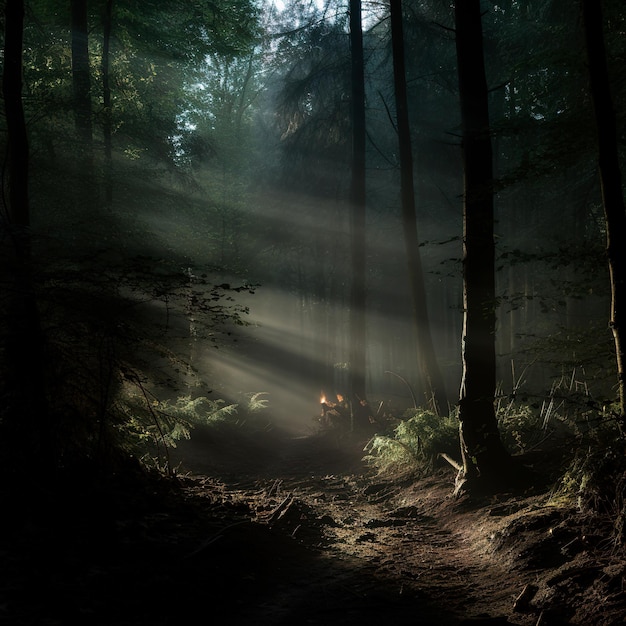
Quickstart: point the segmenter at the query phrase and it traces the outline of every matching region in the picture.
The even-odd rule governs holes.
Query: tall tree
[[[24,7],[24,0],[7,0],[5,7],[5,34],[2,85],[8,136],[8,157],[7,180],[9,190],[7,212],[9,243],[8,249],[4,250],[3,278],[8,284],[5,299],[5,333],[2,368],[3,380],[3,400],[5,416],[0,423],[4,430],[3,443],[15,446],[11,451],[27,449],[36,459],[29,469],[47,467],[51,457],[51,445],[45,398],[43,341],[38,309],[34,293],[32,271],[28,182],[29,178],[29,148],[22,97],[22,62]],[[7,448],[8,457],[14,458]],[[7,429],[12,436],[7,439]]]
[[[588,61],[590,90],[594,108],[597,131],[598,158],[602,197],[606,226],[606,245],[611,285],[611,301],[610,324],[614,341],[617,364],[619,399],[619,409],[622,432],[626,435],[626,416],[625,412],[626,394],[626,298],[626,248],[623,243],[623,238],[626,231],[626,211],[624,201],[618,149],[618,133],[608,71],[604,38],[602,0],[582,0],[583,23]]]
[[[366,271],[365,265],[366,253],[365,245],[366,227],[366,175],[365,171],[366,163],[365,150],[366,144],[364,60],[361,0],[350,0],[349,15],[351,52],[352,143],[352,161],[350,199],[351,209],[351,230],[352,278],[350,304],[350,390],[353,401],[359,399],[366,400]]]
[[[71,0],[71,44],[72,66],[72,80],[74,107],[74,116],[78,139],[80,143],[78,151],[87,169],[91,165],[93,137],[91,91],[91,83],[88,30],[87,0]]]
[[[463,286],[462,377],[459,405],[460,434],[464,476],[469,479],[479,477],[487,480],[497,478],[509,456],[501,441],[496,418],[494,405],[496,378],[495,330],[496,323],[493,170],[488,103],[488,91],[484,63],[483,42],[480,0],[456,0],[455,5],[456,44],[462,131],[462,153],[464,176],[463,230]]]
[[[402,0],[390,0],[395,99],[400,163],[402,218],[410,287],[412,298],[414,322],[417,342],[418,368],[424,380],[423,388],[429,393],[429,400],[438,414],[448,412],[448,403],[443,379],[436,357],[431,333],[422,263],[417,232],[417,226],[413,169],[413,161],[406,80],[403,23]]]
[[[110,80],[110,48],[112,25],[113,0],[106,0],[105,5],[103,19],[103,43],[101,64],[102,80],[103,108],[103,120],[102,125],[104,145],[105,169],[104,175],[105,195],[105,204],[110,205],[113,198],[112,163],[112,107]]]
[[[24,6],[23,0],[8,0],[5,7],[5,34],[3,80],[2,86],[7,122],[8,140],[9,218],[16,231],[22,231],[16,240],[18,256],[24,258],[28,253],[25,234],[29,227],[28,171],[29,159],[29,150],[22,96],[22,61]]]

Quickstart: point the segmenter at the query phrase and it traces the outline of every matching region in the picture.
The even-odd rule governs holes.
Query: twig
[[[270,489],[267,494],[267,497],[270,497],[277,493],[283,481],[280,479],[276,479],[272,485]]]
[[[267,519],[267,523],[271,525],[280,518],[293,502],[293,494],[289,493],[284,499],[272,512]]]
[[[173,475],[169,452],[164,433],[158,420],[158,417],[153,409],[148,397],[148,393],[141,382],[138,375],[134,372],[125,374],[128,379],[133,381],[139,388],[145,400],[148,411],[151,416],[159,434],[163,446],[167,470],[168,475]]]
[[[417,401],[413,390],[410,384],[403,377],[396,373],[392,371],[387,370],[385,373],[390,374],[397,377],[399,379],[406,385],[410,393],[413,403],[413,408],[417,409]]]
[[[452,467],[458,471],[462,471],[463,469],[462,465],[460,464],[454,459],[447,454],[445,453],[439,453],[438,456],[442,458],[448,462]]]

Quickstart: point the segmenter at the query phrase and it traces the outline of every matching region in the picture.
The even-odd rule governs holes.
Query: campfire
[[[320,397],[321,414],[318,421],[329,428],[364,432],[373,429],[376,424],[383,425],[386,418],[379,414],[383,406],[382,400],[375,415],[367,402],[357,397],[357,402],[351,405],[342,394],[336,393],[336,401],[330,400],[322,390]]]
[[[320,400],[320,404],[325,406],[331,407],[335,406],[344,402],[344,397],[340,394],[336,394],[336,402],[329,400],[324,392],[321,392]]]
[[[320,400],[320,402],[322,410],[322,417],[326,417],[326,412],[329,408],[325,394],[322,392]]]
[[[336,402],[329,400],[324,392],[322,392],[320,398],[320,402],[322,410],[322,417],[326,418],[329,413],[335,415],[344,414],[349,411],[347,403],[344,401],[344,397],[340,394],[336,394]]]

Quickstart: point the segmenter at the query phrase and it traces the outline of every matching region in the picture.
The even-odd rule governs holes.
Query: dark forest
[[[622,624],[626,618],[626,245],[626,214],[622,176],[626,159],[626,9],[621,0],[380,0],[66,0],[4,0],[2,12],[0,139],[3,154],[0,229],[0,490],[2,505],[0,625],[179,626],[220,619],[226,624],[514,624],[526,626]]]

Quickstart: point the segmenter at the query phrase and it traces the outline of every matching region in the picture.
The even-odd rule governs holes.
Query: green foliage
[[[368,443],[366,461],[381,473],[407,473],[421,475],[431,472],[439,453],[445,453],[457,456],[458,445],[458,421],[455,415],[441,417],[426,409],[409,409],[405,414],[404,419],[395,427],[393,436],[377,435]]]
[[[110,55],[108,61],[111,104],[108,113],[111,117],[115,149],[125,160],[140,159],[147,166],[164,165],[171,167],[176,157],[174,139],[179,131],[180,116],[189,106],[185,91],[189,85],[205,82],[208,73],[204,64],[208,55],[222,55],[232,60],[251,53],[259,37],[259,9],[252,0],[222,0],[218,2],[183,2],[179,0],[163,0],[163,2],[115,3],[112,15]],[[27,97],[25,101],[34,150],[45,150],[49,158],[57,159],[59,147],[69,150],[72,157],[76,152],[76,140],[74,136],[69,3],[35,1],[29,4],[25,24],[24,74]],[[92,105],[96,130],[105,118],[102,100],[103,23],[101,12],[89,5],[89,45]],[[205,67],[200,77],[197,72],[199,67]]]
[[[598,438],[609,422],[615,422],[610,416],[609,405],[598,400],[593,396],[583,367],[573,367],[570,373],[561,375],[553,381],[550,391],[543,396],[534,398],[517,389],[511,397],[501,396],[498,401],[497,411],[501,432],[514,451],[524,452],[549,438],[562,441],[597,442]],[[594,383],[599,386],[600,381],[595,378]]]
[[[528,405],[511,402],[505,405],[497,406],[496,413],[502,441],[509,450],[513,452],[523,453],[534,443],[536,443],[538,439],[542,434],[540,418],[538,412]]]
[[[39,274],[38,290],[42,297],[41,311],[47,340],[47,377],[50,411],[61,463],[67,467],[83,459],[96,459],[104,466],[116,448],[141,457],[148,446],[159,450],[158,454],[167,459],[167,449],[190,435],[191,430],[199,424],[214,424],[234,418],[236,405],[184,394],[201,385],[198,373],[191,362],[190,345],[214,346],[225,341],[233,325],[245,323],[238,317],[246,311],[233,300],[241,287],[209,280],[206,273],[176,266],[176,261],[169,263],[146,257],[135,257],[122,267],[112,262],[99,264],[100,255],[94,253],[91,258],[50,259],[46,272]],[[160,402],[155,399],[164,397],[178,399]]]
[[[208,53],[232,55],[249,52],[256,36],[257,8],[247,0],[195,3],[168,0],[162,3],[114,4],[109,68],[115,190],[110,204],[103,204],[104,157],[101,150],[103,25],[99,8],[91,13],[89,39],[95,140],[93,178],[77,153],[73,114],[69,3],[35,1],[29,5],[25,24],[24,87],[31,151],[31,196],[35,262],[33,267],[46,340],[49,405],[58,455],[65,466],[85,458],[104,460],[117,446],[135,453],[147,444],[164,449],[189,435],[195,423],[227,421],[231,405],[180,398],[163,404],[151,398],[175,397],[199,384],[190,355],[196,345],[221,345],[249,310],[235,300],[237,294],[254,288],[233,284],[239,264],[232,260],[224,271],[223,229],[216,229],[205,198],[195,201],[187,194],[174,193],[164,167],[173,168],[181,112],[186,108],[185,87],[199,79],[196,73]],[[129,404],[127,389],[133,386],[137,397]]]
[[[267,409],[269,401],[265,396],[268,395],[264,392],[257,392],[246,395],[248,399],[246,407],[246,413],[250,416],[255,416],[266,409]]]
[[[533,402],[521,392],[524,382],[523,378],[518,381],[512,394],[506,395],[500,391],[495,406],[500,435],[505,446],[513,454],[524,454],[539,448],[551,450],[571,446],[576,458],[565,474],[558,490],[559,498],[577,498],[582,508],[597,508],[603,500],[605,508],[615,500],[614,485],[619,473],[619,464],[610,472],[613,478],[607,482],[601,476],[619,455],[621,438],[615,411],[594,401],[584,380],[584,370],[580,368],[555,380],[549,393]],[[439,454],[444,453],[458,460],[458,416],[455,411],[448,417],[440,417],[427,409],[409,409],[390,435],[377,435],[368,443],[366,461],[381,473],[423,475],[432,471]]]
[[[118,438],[120,445],[129,452],[155,463],[159,459],[161,464],[169,465],[168,449],[176,447],[179,441],[191,439],[193,430],[199,428],[222,431],[226,433],[243,430],[252,431],[256,428],[267,426],[260,419],[267,408],[268,402],[264,392],[246,394],[244,404],[228,403],[221,399],[211,399],[205,396],[196,396],[186,395],[160,401],[152,398],[138,378],[129,377],[116,403],[116,409],[124,419],[118,420]]]
[[[176,447],[179,441],[191,438],[192,429],[202,426],[212,428],[217,428],[237,419],[237,404],[227,404],[222,400],[213,400],[203,396],[193,398],[189,395],[161,401],[151,398],[142,383],[136,378],[130,378],[126,383],[116,402],[114,410],[119,416],[116,437],[116,446],[142,459],[145,464],[154,466],[169,473],[173,471],[170,461],[169,449]]]
[[[597,415],[596,426],[573,444],[573,457],[553,493],[552,501],[573,503],[581,512],[610,514],[620,525],[625,518],[625,496],[626,462],[624,457],[623,438],[620,433],[613,413],[604,412]]]
[[[169,420],[179,428],[173,428],[171,432],[184,435],[184,438],[189,438],[190,429],[195,425],[200,424],[210,425],[220,423],[237,415],[238,404],[227,404],[222,400],[213,400],[203,396],[192,398],[191,395],[178,397],[175,401],[168,400],[158,403],[158,413]],[[180,436],[172,436],[172,440],[180,439]],[[189,429],[182,429],[183,425],[188,425]]]
[[[273,125],[274,136],[280,138],[282,183],[300,191],[334,194],[338,186],[343,183],[342,176],[349,155],[350,121],[349,100],[344,95],[350,91],[347,40],[345,36],[345,26],[339,22],[320,20],[311,22],[308,28],[293,27],[289,35],[282,38],[277,51],[277,73],[282,79],[275,83],[279,88]]]
[[[256,33],[257,7],[249,0],[221,0],[217,2],[182,2],[178,0],[161,0],[158,4],[149,2],[137,3],[127,7],[121,6],[117,9],[117,15],[120,23],[128,33],[142,43],[144,51],[154,54],[160,53],[171,58],[188,61],[202,59],[205,55],[215,52],[232,55],[240,54],[248,50]]]
[[[572,373],[556,380],[549,393],[541,402],[534,405],[520,405],[513,401],[498,407],[498,414],[501,433],[505,442],[517,452],[526,452],[539,446],[554,457],[553,461],[561,473],[551,493],[551,504],[576,507],[581,513],[606,515],[614,524],[614,540],[622,545],[626,539],[626,458],[624,454],[624,436],[620,429],[620,421],[616,405],[600,405],[592,399],[587,385],[575,368]]]

